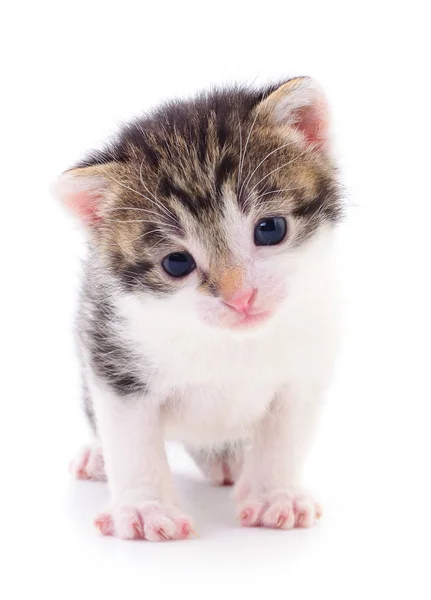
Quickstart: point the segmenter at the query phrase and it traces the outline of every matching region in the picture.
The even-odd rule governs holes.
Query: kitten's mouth
[[[229,313],[223,315],[218,319],[203,318],[207,325],[219,327],[226,330],[237,331],[242,331],[258,329],[262,325],[266,324],[274,313],[271,309],[267,311],[265,311],[246,313],[233,313],[233,311],[229,311]]]
[[[243,328],[252,327],[260,324],[266,321],[269,317],[271,313],[268,311],[258,313],[250,314],[244,314],[241,319],[231,324],[230,327],[237,329],[238,328]]]

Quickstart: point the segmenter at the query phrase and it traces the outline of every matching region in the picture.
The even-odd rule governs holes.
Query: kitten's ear
[[[91,228],[95,228],[101,223],[103,210],[107,205],[107,199],[117,166],[114,162],[106,164],[77,168],[64,172],[52,186],[52,191],[55,197],[78,218],[85,225]]]
[[[327,103],[320,87],[310,77],[299,77],[290,80],[277,89],[258,105],[259,112],[268,116],[275,124],[291,126],[300,131],[310,143],[323,147],[328,143],[329,116]]]

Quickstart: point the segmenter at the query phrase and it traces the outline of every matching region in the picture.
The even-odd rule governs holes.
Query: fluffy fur
[[[336,303],[330,263],[333,229],[341,208],[334,167],[329,153],[326,104],[320,90],[306,77],[262,90],[236,88],[202,95],[193,101],[171,103],[125,127],[106,150],[94,154],[61,177],[55,192],[80,218],[88,235],[89,249],[77,328],[83,370],[86,410],[95,431],[95,447],[82,452],[71,466],[76,476],[103,479],[106,473],[112,495],[112,507],[96,521],[101,532],[122,537],[161,540],[188,537],[192,522],[177,506],[164,449],[164,438],[183,442],[202,469],[216,484],[235,483],[241,524],[285,528],[313,525],[321,508],[301,488],[302,467],[323,394],[330,380],[336,351]],[[253,232],[258,220],[277,216],[287,220],[287,239],[275,246],[255,246]],[[165,255],[185,250],[193,256],[197,268],[185,278],[173,279],[160,266]],[[252,302],[247,310],[235,310],[231,303],[245,290],[252,290]]]

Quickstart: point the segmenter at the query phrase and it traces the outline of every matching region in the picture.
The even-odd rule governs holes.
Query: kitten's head
[[[280,86],[258,91],[238,88],[205,94],[192,101],[169,103],[152,114],[128,125],[105,151],[94,154],[75,168],[62,175],[56,189],[63,202],[74,211],[85,225],[100,263],[115,276],[125,292],[139,296],[144,304],[165,313],[167,319],[178,318],[237,329],[255,326],[277,312],[294,289],[296,276],[323,252],[326,245],[316,241],[325,239],[340,215],[340,203],[333,165],[329,155],[326,104],[321,92],[309,78],[295,78]]]

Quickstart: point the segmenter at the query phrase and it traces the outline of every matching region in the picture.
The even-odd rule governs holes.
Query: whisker
[[[152,245],[150,249],[153,250],[160,244],[164,241],[165,241],[162,237],[159,241]]]
[[[242,142],[242,133],[240,117],[238,112],[237,118],[238,116],[238,127],[240,143],[239,161],[239,165],[241,165],[242,157],[242,149],[243,151]],[[238,191],[240,181],[240,177],[241,173],[240,174],[240,169],[238,169],[237,182],[237,189]]]
[[[159,214],[154,211],[150,211],[147,209],[140,208],[140,207],[129,206],[127,207],[108,207],[103,209],[103,212],[122,210],[141,211],[150,213],[159,216]]]
[[[293,142],[289,142],[287,143],[282,145],[268,153],[260,162],[250,175],[247,176],[243,183],[243,185],[247,185],[247,184],[259,168],[269,157],[282,149],[287,147],[293,145]]]
[[[244,149],[242,162],[241,162],[240,166],[239,179],[240,180],[242,173],[244,163],[247,149],[250,138],[256,122],[259,114],[260,106],[262,105],[259,105],[256,111],[256,114],[250,128]],[[238,193],[238,197],[241,197],[242,190],[243,188],[243,183]]]
[[[274,190],[268,191],[257,196],[254,200],[255,204],[261,203],[262,199],[266,196],[297,191],[303,189],[300,187],[290,187],[292,188],[287,188],[276,190]],[[265,202],[265,206],[271,206],[273,199],[270,199]]]
[[[259,195],[256,199],[256,201],[263,197],[268,195],[275,194],[292,191],[296,191],[300,189],[302,189],[298,187],[294,187],[290,188],[285,188],[274,190],[268,191],[264,193]]]
[[[305,156],[306,152],[304,152],[293,159],[279,166],[272,170],[263,177],[253,186],[249,192],[249,194],[244,203],[245,207],[247,203],[251,197],[252,192],[258,187],[260,183],[269,177],[274,173],[291,164],[297,160],[298,160],[304,156]]]
[[[176,219],[175,215],[166,208],[160,201],[156,201],[135,189],[134,189],[118,180],[114,178],[110,177],[110,180],[116,183],[122,187],[129,190],[138,195],[146,199],[153,204],[154,204],[170,219]],[[148,192],[148,188],[145,185],[141,179],[141,181]]]
[[[157,228],[150,231],[145,232],[132,240],[130,241],[135,241],[139,240],[143,238],[147,235],[153,233],[159,233],[161,237],[161,239],[153,245],[152,244],[151,248],[154,248],[161,243],[166,240],[164,236],[164,232],[161,228]],[[176,234],[170,234],[174,236]]]
[[[148,220],[142,219],[112,219],[103,215],[107,212],[111,212],[123,210],[138,211],[143,212],[149,215],[154,215],[158,219],[164,219],[164,215],[160,215],[160,213],[153,211],[145,209],[132,207],[115,207],[104,209],[101,214],[106,221],[112,222],[127,223],[137,222],[150,223],[154,223]],[[181,229],[170,221],[163,221],[163,225],[167,228],[177,232],[181,234]]]
[[[147,198],[151,201],[171,219],[176,219],[175,215],[165,206],[157,199],[156,195],[151,192],[148,188],[143,179],[142,173],[142,169],[144,161],[144,158],[141,162],[139,171],[139,175],[140,181],[143,186],[147,191],[153,198],[154,199]]]
[[[153,233],[160,233],[161,239],[157,242],[151,246],[148,247],[152,249],[154,248],[165,240],[165,233],[167,233],[160,228],[154,228],[156,229],[149,230],[128,241],[133,242],[142,239],[146,236]],[[112,241],[114,242],[105,244],[110,247],[118,247],[122,248],[118,242]],[[171,231],[171,236],[175,238],[175,233]]]
[[[135,189],[134,189],[129,186],[128,186],[117,179],[110,177],[109,179],[115,183],[116,183],[122,187],[129,190],[138,195],[150,201],[151,203],[152,199],[148,197]]]
[[[104,220],[109,222],[126,223],[152,223],[154,222],[149,220],[143,219],[114,219],[105,217]]]
[[[151,230],[147,231],[142,234],[131,240],[129,241],[133,242],[142,239],[148,235],[152,234],[153,233],[160,233],[160,230],[158,228]]]

